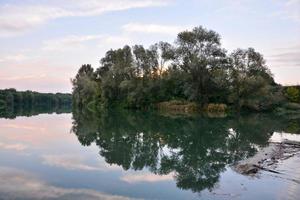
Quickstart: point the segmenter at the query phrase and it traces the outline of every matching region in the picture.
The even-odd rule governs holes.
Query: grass
[[[172,100],[170,101],[158,103],[156,107],[157,107],[158,110],[168,111],[172,111],[186,113],[194,113],[199,111],[199,108],[197,104],[193,102],[184,101],[176,100]]]

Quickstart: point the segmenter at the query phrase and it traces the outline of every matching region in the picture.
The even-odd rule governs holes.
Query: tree
[[[82,106],[87,105],[97,99],[101,93],[101,92],[100,88],[98,84],[95,80],[95,76],[93,68],[89,64],[85,64],[83,65],[82,65],[78,72],[76,76],[72,81],[73,87],[73,100],[75,105],[79,107],[84,107]]]
[[[220,37],[216,32],[206,29],[200,26],[195,28],[191,31],[186,31],[179,33],[176,42],[177,46],[176,53],[176,63],[180,68],[182,70],[189,75],[188,83],[186,86],[186,95],[189,100],[196,101],[203,105],[208,102],[213,90],[218,87],[213,80],[212,74],[215,70],[219,69],[223,69],[226,59],[226,55],[225,50],[221,48]]]
[[[86,105],[90,102],[94,102],[101,105],[112,106],[117,105],[121,107],[134,108],[148,108],[160,102],[174,100],[187,101],[191,101],[196,103],[203,108],[209,103],[217,103],[234,104],[239,111],[241,107],[245,107],[256,110],[264,110],[268,109],[282,101],[282,91],[281,86],[277,85],[274,80],[270,71],[266,65],[263,56],[252,48],[244,50],[239,48],[227,57],[226,52],[221,46],[220,35],[214,31],[199,26],[189,31],[184,31],[178,34],[175,44],[172,45],[166,42],[161,42],[151,45],[147,48],[141,45],[134,45],[132,48],[127,45],[122,48],[107,51],[105,55],[100,61],[100,67],[95,70],[89,65],[83,65],[73,81],[73,95],[75,104],[81,106]]]
[[[300,93],[299,89],[298,89],[295,87],[288,87],[286,90],[286,95],[289,100],[293,102],[299,102],[300,100]]]
[[[137,75],[140,76],[145,80],[151,77],[152,76],[157,74],[158,66],[158,58],[157,47],[156,45],[150,46],[150,48],[149,49],[145,49],[142,45],[135,45],[133,48],[133,53],[135,57],[137,69]]]
[[[175,51],[174,47],[170,44],[166,42],[159,42],[159,43],[155,45],[157,45],[160,52],[159,55],[159,75],[161,76],[163,72],[163,71],[167,66],[166,67],[166,62],[173,60],[175,60]]]
[[[127,95],[130,89],[129,86],[128,81],[133,79],[137,76],[135,74],[135,70],[133,67],[133,57],[130,46],[123,46],[125,47],[115,50],[111,50],[106,53],[105,57],[101,59],[100,64],[101,62],[101,67],[96,70],[97,77],[101,78],[102,87],[103,93],[103,100],[106,102],[110,101],[111,102],[117,101],[124,99]]]
[[[231,94],[229,98],[233,101],[238,111],[240,110],[240,108],[248,104],[253,100],[258,99],[264,96],[270,95],[270,85],[274,83],[272,76],[270,72],[266,66],[262,55],[257,52],[252,48],[245,49],[247,50],[239,49],[235,50],[230,56],[231,61],[230,74],[231,90]]]

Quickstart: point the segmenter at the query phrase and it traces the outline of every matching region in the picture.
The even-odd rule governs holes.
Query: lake
[[[297,199],[300,194],[300,163],[299,154],[288,160],[281,160],[277,169],[284,175],[277,175],[262,170],[257,176],[247,176],[237,173],[232,166],[239,161],[254,155],[261,148],[267,145],[270,137],[279,137],[284,134],[297,138],[300,131],[300,124],[299,119],[291,119],[264,114],[254,114],[237,117],[215,118],[196,116],[184,116],[144,111],[126,111],[108,110],[100,113],[82,112],[77,111],[57,114],[50,111],[36,112],[19,112],[1,115],[0,124],[0,199],[177,199]]]

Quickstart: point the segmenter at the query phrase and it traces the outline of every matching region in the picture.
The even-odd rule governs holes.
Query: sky
[[[160,41],[174,42],[178,32],[191,29],[200,25],[217,32],[221,35],[222,46],[230,52],[237,48],[246,48],[251,47],[263,54],[276,82],[285,85],[300,84],[300,0],[165,0],[0,0],[0,88],[15,88],[19,90],[32,90],[42,92],[71,92],[72,88],[70,81],[75,75],[82,64],[91,64],[95,68],[99,67],[99,60],[104,56],[106,51],[112,48],[119,48],[125,45],[142,44],[146,47]]]

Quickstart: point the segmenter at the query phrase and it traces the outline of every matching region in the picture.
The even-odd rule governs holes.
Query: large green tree
[[[265,61],[262,55],[254,50],[252,47],[247,49],[238,49],[233,52],[230,56],[231,64],[230,71],[231,93],[230,97],[229,97],[239,111],[243,106],[254,106],[258,110],[262,109],[264,108],[259,108],[260,104],[259,100],[263,99],[271,95],[271,86],[275,84],[271,73],[265,64]]]
[[[189,100],[196,101],[203,105],[209,102],[209,98],[213,95],[214,90],[219,87],[214,80],[215,76],[213,76],[214,72],[225,67],[226,57],[226,52],[221,46],[220,38],[219,34],[211,30],[208,30],[200,26],[195,28],[191,31],[186,31],[179,33],[176,42],[177,46],[176,53],[176,65],[178,65],[183,72],[187,73],[189,78],[185,90],[186,95]]]

